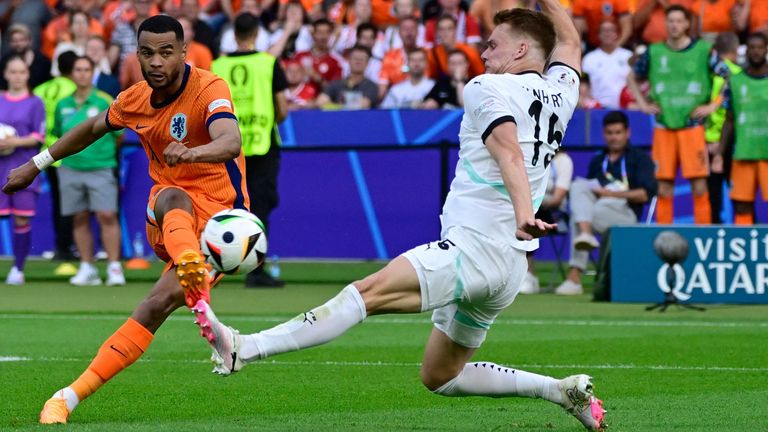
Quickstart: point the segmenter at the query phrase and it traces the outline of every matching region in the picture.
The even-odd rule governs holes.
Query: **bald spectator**
[[[51,78],[50,73],[50,62],[40,51],[33,48],[33,42],[31,33],[28,27],[23,24],[14,24],[8,30],[8,45],[10,48],[7,54],[0,57],[0,71],[5,70],[5,66],[9,58],[13,56],[19,56],[24,60],[28,67],[30,75],[28,83],[29,87],[33,88],[47,81]],[[5,79],[4,74],[0,74],[0,89],[7,90],[7,82]]]
[[[582,70],[591,78],[591,95],[604,107],[614,109],[619,108],[619,97],[630,71],[629,60],[632,56],[632,52],[619,46],[619,37],[616,24],[611,21],[605,21],[600,26],[598,35],[600,43],[598,48],[586,54],[582,62]]]

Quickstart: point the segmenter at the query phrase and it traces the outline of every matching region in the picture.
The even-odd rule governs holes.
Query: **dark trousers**
[[[246,180],[248,192],[250,200],[250,211],[258,217],[263,223],[268,235],[269,220],[270,214],[277,206],[279,202],[277,183],[280,164],[280,154],[278,146],[272,145],[267,153],[262,156],[245,156],[245,162]],[[257,269],[253,272],[263,272],[263,265]]]
[[[73,220],[72,216],[62,216],[60,209],[60,194],[58,174],[58,169],[52,166],[46,169],[46,174],[48,179],[52,204],[52,210],[55,240],[55,252],[57,256],[63,259],[71,259],[74,242],[73,235]]]

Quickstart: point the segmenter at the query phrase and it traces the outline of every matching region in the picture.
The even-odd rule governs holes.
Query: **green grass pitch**
[[[554,405],[535,399],[444,398],[432,395],[419,384],[418,370],[425,342],[431,328],[428,315],[373,317],[330,344],[252,364],[234,376],[224,378],[210,374],[209,348],[198,334],[189,310],[178,310],[160,330],[145,356],[78,407],[67,426],[37,426],[39,408],[52,393],[79,375],[105,338],[119,326],[150,287],[158,270],[128,273],[131,283],[126,287],[70,287],[63,278],[51,277],[51,263],[31,262],[26,287],[0,286],[0,379],[4,395],[0,400],[0,430],[150,431],[582,431],[578,422]],[[497,321],[476,358],[557,377],[578,373],[593,375],[598,397],[604,399],[610,431],[768,431],[768,306],[714,306],[703,312],[670,309],[667,313],[645,312],[643,306],[592,303],[587,295],[571,298],[543,295],[521,296]],[[225,322],[247,332],[264,329],[327,300],[348,282],[380,266],[376,263],[284,263],[282,272],[290,285],[280,290],[244,290],[237,278],[224,283],[213,291],[213,307]],[[0,263],[0,274],[4,275],[10,264]]]

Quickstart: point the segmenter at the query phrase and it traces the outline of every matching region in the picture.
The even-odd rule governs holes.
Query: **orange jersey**
[[[235,119],[229,88],[223,80],[210,72],[185,65],[184,79],[180,88],[169,100],[159,104],[152,104],[150,98],[152,91],[146,81],[142,81],[121,92],[108,109],[107,120],[108,126],[113,129],[130,128],[136,132],[149,159],[149,174],[155,185],[180,187],[194,197],[200,197],[214,206],[248,209],[249,205],[244,168],[244,157],[242,153],[235,159],[222,163],[202,163],[180,164],[173,167],[166,165],[163,154],[168,144],[175,141],[193,147],[208,144],[211,140],[207,127],[214,121],[221,118]]]

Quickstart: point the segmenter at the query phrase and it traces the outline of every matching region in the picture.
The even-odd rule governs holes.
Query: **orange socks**
[[[742,214],[737,212],[734,216],[734,223],[737,225],[753,225],[754,223],[753,213],[748,213]]]
[[[165,214],[162,225],[163,239],[166,249],[169,255],[175,262],[184,251],[191,249],[196,251],[200,251],[200,243],[195,233],[194,226],[194,217],[189,213],[180,209],[173,209]]]
[[[694,195],[693,198],[693,203],[694,223],[698,225],[702,225],[711,224],[712,220],[711,209],[711,205],[708,192],[698,196]]]
[[[658,224],[673,224],[673,197],[666,197],[658,196],[657,199],[656,216],[656,220]]]
[[[106,340],[99,350],[96,356],[83,374],[69,386],[76,394],[80,402],[89,396],[115,375],[133,363],[146,351],[154,337],[152,333],[139,323],[130,317],[115,333]]]

